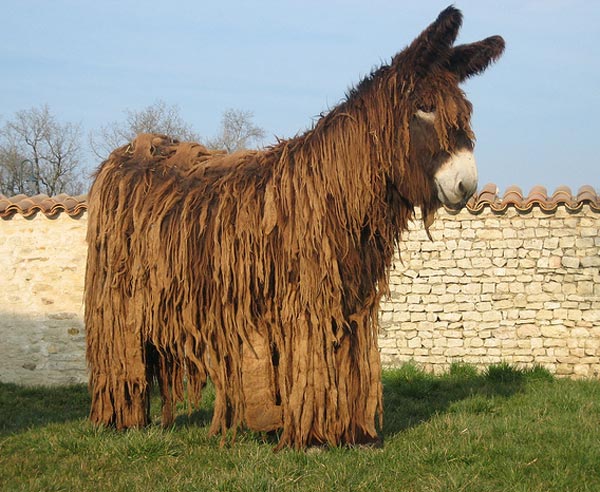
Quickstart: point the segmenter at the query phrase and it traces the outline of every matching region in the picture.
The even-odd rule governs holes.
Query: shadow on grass
[[[86,418],[89,412],[90,402],[87,386],[81,385],[46,387],[41,386],[29,387],[6,383],[0,383],[0,435],[13,434],[33,427],[45,425],[52,423],[61,423]]]
[[[462,411],[478,414],[493,413],[496,409],[497,398],[507,398],[523,390],[526,381],[537,380],[553,380],[552,374],[540,367],[529,369],[518,369],[505,363],[490,366],[483,372],[478,372],[475,367],[461,363],[453,364],[447,374],[437,376],[423,371],[413,364],[408,363],[397,369],[390,369],[383,372],[384,398],[384,409],[385,413],[383,435],[386,438],[427,421],[436,415],[454,411]]]
[[[33,427],[39,427],[55,423],[62,423],[85,419],[89,416],[91,399],[86,385],[51,386],[25,386],[9,383],[0,383],[0,436],[18,433]],[[187,411],[183,405],[179,405],[175,422],[175,427],[203,427],[211,422],[213,411],[214,390],[209,388],[200,408]],[[151,407],[152,423],[160,424],[161,402],[156,384],[151,391]]]
[[[175,427],[202,427],[206,426],[210,424],[213,416],[213,410],[212,405],[210,408],[206,408],[202,407],[194,410],[188,413],[184,413],[179,415],[175,418]]]
[[[507,364],[491,366],[481,374],[474,367],[463,364],[454,364],[446,375],[437,376],[424,372],[411,363],[396,369],[387,369],[383,373],[385,419],[382,435],[387,438],[428,420],[438,414],[452,411],[459,405],[463,406],[462,410],[477,413],[494,412],[494,398],[510,396],[522,390],[524,383],[532,379],[553,379],[545,369],[519,370]],[[14,434],[33,427],[84,419],[89,415],[90,399],[86,385],[54,387],[25,387],[12,384],[0,383],[0,435]],[[209,425],[212,419],[214,399],[214,389],[210,383],[205,389],[200,407],[189,411],[182,405],[178,405],[175,427],[203,427]],[[151,414],[155,423],[160,421],[160,398],[155,390],[152,397]]]

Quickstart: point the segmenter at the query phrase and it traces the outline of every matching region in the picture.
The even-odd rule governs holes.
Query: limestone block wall
[[[24,384],[62,384],[87,382],[85,355],[85,336],[83,320],[83,293],[86,251],[85,234],[87,219],[85,214],[79,218],[72,218],[63,212],[51,220],[41,213],[26,219],[22,214],[15,214],[9,219],[0,221],[0,381]]]
[[[382,305],[380,347],[384,364],[393,365],[411,359],[429,369],[443,370],[453,361],[462,361],[482,366],[503,361],[524,365],[541,364],[556,374],[583,377],[599,377],[600,370],[600,214],[586,206],[573,214],[563,205],[548,213],[535,206],[525,214],[511,207],[501,214],[486,208],[479,215],[464,211],[454,216],[442,210],[431,231],[434,241],[429,241],[421,225],[417,222],[405,236],[390,281],[390,298]]]
[[[594,205],[580,204],[575,211],[563,205],[553,206],[548,213],[537,205],[524,212],[510,205],[495,212],[491,206],[463,211],[453,216],[441,209],[431,231],[434,241],[428,239],[419,220],[404,235],[398,258],[390,276],[390,296],[381,306],[379,341],[383,364],[393,366],[412,359],[429,370],[440,371],[456,360],[483,366],[502,361],[525,365],[540,364],[559,375],[578,377],[598,377],[600,373],[600,202],[594,194]],[[87,382],[83,316],[83,291],[85,267],[87,218],[83,201],[75,201],[67,214],[56,201],[34,205],[48,212],[52,218],[0,197],[0,381],[27,384],[61,384]]]

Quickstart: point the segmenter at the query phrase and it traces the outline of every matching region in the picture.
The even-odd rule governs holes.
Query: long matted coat
[[[376,419],[382,415],[382,395],[377,337],[377,316],[380,297],[385,293],[394,248],[418,205],[423,211],[427,228],[438,206],[461,207],[476,188],[476,173],[472,157],[471,107],[458,85],[462,80],[485,69],[504,49],[502,38],[496,36],[476,43],[452,47],[461,23],[461,13],[450,6],[406,49],[354,88],[345,101],[321,118],[310,131],[261,151],[245,151],[229,155],[212,152],[195,143],[181,143],[160,135],[140,135],[131,143],[114,151],[99,169],[89,196],[89,250],[86,279],[86,326],[93,422],[124,428],[145,425],[149,420],[149,387],[157,380],[163,397],[163,424],[173,422],[173,403],[186,397],[196,402],[208,377],[214,382],[216,397],[212,433],[245,426],[257,430],[281,430],[279,446],[302,447],[313,444],[369,443],[378,439]]]

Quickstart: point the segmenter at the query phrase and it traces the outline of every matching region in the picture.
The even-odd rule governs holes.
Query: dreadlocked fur
[[[461,13],[450,7],[404,51],[357,86],[340,105],[319,120],[311,131],[261,151],[242,151],[230,155],[211,151],[198,144],[178,142],[163,135],[144,134],[117,150],[100,167],[89,195],[88,257],[86,283],[87,356],[90,370],[91,421],[121,428],[145,426],[149,421],[149,387],[156,380],[163,400],[162,424],[172,424],[174,403],[185,398],[196,404],[209,377],[217,390],[211,434],[244,427],[260,431],[281,430],[279,446],[303,447],[314,444],[369,443],[378,440],[376,421],[382,422],[382,394],[377,336],[377,316],[380,297],[386,293],[393,252],[417,205],[423,210],[426,228],[431,224],[435,210],[440,206],[431,177],[436,165],[433,157],[474,139],[469,124],[471,109],[457,82],[482,70],[503,51],[503,39],[496,37],[463,47],[451,48],[461,21]],[[415,110],[435,108],[435,123],[431,129],[415,120]]]

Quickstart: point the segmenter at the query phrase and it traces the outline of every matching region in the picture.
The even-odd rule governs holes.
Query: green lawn
[[[165,430],[156,425],[141,431],[118,432],[92,427],[86,420],[89,402],[86,387],[30,388],[0,383],[0,491],[9,491],[230,491],[297,490],[320,491],[380,490],[401,491],[600,491],[600,381],[555,380],[544,370],[521,371],[506,365],[493,366],[481,374],[469,366],[457,364],[443,377],[423,373],[411,365],[384,372],[385,417],[383,449],[343,449],[273,452],[273,442],[258,434],[242,433],[233,446],[219,447],[219,439],[206,437],[211,410],[210,393],[200,410],[189,415],[182,411],[174,428]],[[159,407],[154,401],[152,414],[159,415]]]

